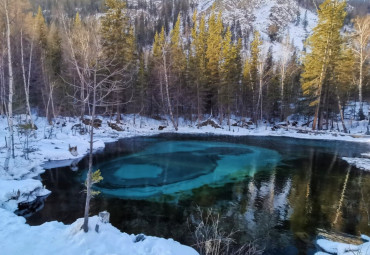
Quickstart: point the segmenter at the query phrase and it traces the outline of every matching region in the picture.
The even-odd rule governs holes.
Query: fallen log
[[[222,127],[218,125],[214,120],[209,119],[205,121],[198,124],[197,126],[198,128],[207,126],[209,125],[215,128],[220,128]]]
[[[352,235],[340,232],[334,231],[329,231],[322,229],[317,229],[317,236],[320,237],[324,238],[331,241],[336,242],[350,244],[359,245],[364,243],[361,237],[359,237]]]
[[[107,122],[108,126],[112,129],[120,132],[124,131],[118,124],[110,122]]]
[[[95,119],[93,125],[94,128],[97,128],[101,127],[102,123],[102,120],[98,119]],[[87,125],[91,125],[91,122],[93,122],[89,119],[84,119],[82,120],[83,124]]]

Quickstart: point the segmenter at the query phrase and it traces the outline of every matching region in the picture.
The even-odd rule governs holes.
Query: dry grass
[[[190,229],[191,229],[195,243],[194,246],[201,255],[258,255],[263,253],[263,249],[259,249],[256,242],[250,242],[238,247],[237,246],[233,237],[236,232],[228,232],[224,231],[220,225],[220,219],[219,215],[210,209],[206,210],[202,210],[198,205],[197,207],[196,214],[192,215],[188,220]]]

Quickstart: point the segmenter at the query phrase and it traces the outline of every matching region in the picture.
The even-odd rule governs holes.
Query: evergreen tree
[[[178,119],[181,98],[183,98],[183,92],[185,85],[185,73],[187,65],[185,55],[183,49],[183,45],[181,34],[181,15],[179,14],[176,22],[174,28],[171,33],[170,44],[170,62],[172,78],[171,81],[175,86],[173,86],[175,91],[174,96],[176,103],[176,118]]]
[[[206,66],[207,70],[208,88],[207,94],[208,104],[209,110],[216,106],[216,102],[217,96],[219,92],[220,86],[220,65],[222,45],[222,36],[223,28],[222,19],[222,15],[220,12],[217,16],[215,13],[214,6],[208,22],[208,31],[207,44],[206,59],[207,63]],[[216,94],[211,92],[216,91]]]
[[[353,84],[355,71],[355,61],[353,52],[347,45],[343,44],[340,49],[339,56],[337,61],[333,63],[335,65],[330,69],[335,71],[332,73],[334,74],[331,78],[331,84],[334,88],[335,95],[334,99],[338,107],[338,111],[341,119],[343,131],[347,133],[347,129],[344,122],[343,103],[347,98],[348,92],[350,91]]]
[[[302,20],[302,25],[305,32],[307,34],[308,19],[307,16],[307,10],[305,10],[305,13],[303,21]]]
[[[262,41],[260,37],[260,33],[256,30],[254,33],[254,38],[251,44],[251,56],[249,65],[250,85],[251,92],[252,96],[252,115],[255,122],[257,119],[257,115],[256,98],[258,97],[259,91],[258,86],[259,88],[259,75],[261,76],[262,75],[259,71],[260,60],[261,50],[260,48],[262,44]]]
[[[232,37],[230,27],[228,27],[222,45],[222,51],[220,69],[220,78],[221,82],[218,91],[218,102],[220,118],[220,122],[222,125],[224,111],[226,110],[228,117],[228,123],[230,128],[230,114],[231,110],[230,107],[231,101],[231,97],[233,94],[232,89],[233,87],[231,83],[232,81],[230,75],[233,63],[234,57],[234,50],[232,44],[231,45]]]
[[[39,51],[38,52],[40,64],[42,81],[43,87],[41,91],[47,119],[50,124],[52,123],[52,118],[55,117],[54,97],[53,96],[55,84],[55,80],[53,78],[55,75],[53,68],[51,65],[52,64],[58,65],[58,63],[50,63],[50,56],[54,54],[52,53],[53,49],[49,48],[50,44],[48,43],[49,31],[45,21],[41,7],[39,7],[37,14],[35,18],[36,30],[36,41],[39,47]],[[49,40],[50,43],[50,37]]]
[[[142,54],[140,58],[139,67],[136,83],[135,92],[135,105],[134,103],[135,109],[135,113],[141,114],[145,112],[145,106],[147,102],[147,97],[146,99],[147,92],[148,78],[148,74],[147,69],[145,65],[144,54]],[[140,121],[140,125],[141,127],[141,123]]]
[[[280,117],[281,121],[284,121],[285,117],[285,106],[286,96],[285,98],[286,90],[286,78],[288,71],[288,67],[289,61],[293,52],[294,47],[291,43],[289,33],[285,38],[282,44],[281,54],[279,62],[280,85],[280,98],[281,102],[280,107]]]
[[[75,16],[74,23],[74,27],[78,27],[77,28],[81,27],[82,23],[81,25],[81,20],[79,12],[77,12]]]
[[[136,43],[135,42],[135,37],[133,29],[130,25],[129,19],[126,10],[126,4],[120,0],[105,0],[106,9],[106,13],[101,19],[101,26],[100,31],[102,38],[102,46],[104,50],[106,58],[111,60],[115,64],[114,68],[126,70],[124,82],[126,86],[131,87],[135,70],[134,65]],[[116,93],[114,96],[123,98],[122,103],[130,100],[130,96],[126,97],[124,94]],[[117,122],[120,122],[121,104],[117,105]],[[116,78],[120,80],[120,77]]]
[[[306,96],[310,96],[311,100],[310,106],[315,107],[315,114],[312,129],[322,129],[324,116],[322,109],[325,104],[326,106],[328,93],[330,89],[327,82],[332,74],[329,67],[334,65],[340,59],[338,58],[342,41],[340,31],[343,25],[344,18],[346,14],[345,9],[346,3],[338,0],[326,0],[323,4],[321,4],[318,13],[319,20],[317,26],[314,28],[313,33],[307,40],[307,45],[311,51],[304,56],[304,71],[302,75],[302,88]]]
[[[204,95],[206,83],[206,63],[207,41],[207,36],[205,16],[203,14],[199,22],[197,20],[197,12],[195,11],[193,15],[193,27],[191,32],[192,36],[191,46],[190,48],[191,52],[190,56],[190,67],[192,76],[195,84],[196,102],[195,104],[197,109],[197,118],[198,124],[201,119],[201,115],[204,110]]]
[[[39,5],[37,14],[35,18],[36,20],[37,36],[37,40],[39,45],[41,49],[46,49],[47,45],[47,27],[45,21],[45,19],[41,8]]]
[[[240,38],[235,45],[232,41],[232,35],[229,26],[223,39],[222,54],[221,65],[220,69],[221,85],[219,95],[220,117],[222,123],[222,113],[226,112],[228,119],[229,130],[231,125],[230,121],[232,106],[237,98],[236,94],[235,94],[238,89],[241,75],[241,58],[240,54],[241,48],[241,42]]]
[[[263,102],[263,107],[265,116],[267,119],[274,118],[277,116],[276,112],[279,99],[278,94],[279,88],[276,81],[278,80],[275,70],[274,65],[273,57],[272,46],[270,46],[267,53],[264,66],[263,73],[263,84],[265,85],[262,91],[262,95],[266,98]]]
[[[170,44],[171,50],[171,59],[172,65],[171,65],[174,71],[178,76],[182,74],[185,71],[186,63],[185,55],[183,49],[182,43],[182,39],[180,27],[181,23],[181,15],[179,14],[174,28],[171,33],[171,46]]]
[[[130,32],[130,26],[128,17],[125,12],[126,8],[126,4],[120,0],[106,0],[105,3],[106,9],[106,13],[101,19],[101,27],[102,43],[107,58],[114,60],[114,62],[122,66],[126,63],[128,59],[131,59],[130,47],[128,47],[128,41],[132,40]]]

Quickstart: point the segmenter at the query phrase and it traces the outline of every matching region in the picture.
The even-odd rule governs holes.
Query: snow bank
[[[370,242],[367,242],[361,245],[355,245],[336,242],[331,241],[324,239],[320,239],[316,241],[316,242],[319,247],[325,251],[323,252],[318,252],[314,254],[317,255],[331,254],[346,255],[351,255],[355,254],[364,255],[370,254]]]
[[[370,159],[368,158],[355,158],[343,157],[342,159],[346,161],[351,165],[355,166],[357,168],[362,169],[360,170],[370,171]]]
[[[114,254],[145,255],[197,255],[198,253],[193,249],[183,245],[171,239],[165,239],[153,237],[145,237],[144,241],[135,242],[137,236],[122,233],[110,224],[102,224],[97,216],[89,218],[89,232],[85,234],[81,228],[84,219],[79,219],[71,225],[65,225],[59,222],[48,222],[41,225],[31,227],[25,223],[24,217],[19,217],[8,211],[0,208],[0,238],[1,254],[6,254],[19,255],[27,253],[40,255],[47,254],[63,255],[68,254],[86,254],[91,255]],[[99,233],[94,231],[97,222],[99,225]]]
[[[4,165],[7,153],[4,139],[0,139],[0,254],[10,254],[14,255],[21,254],[44,254],[125,254],[140,255],[144,254],[157,255],[192,255],[198,254],[194,249],[182,245],[177,242],[154,237],[146,237],[144,241],[135,243],[135,236],[123,233],[109,224],[100,225],[100,231],[98,235],[94,230],[98,218],[93,216],[90,220],[90,228],[93,230],[86,234],[81,231],[82,219],[77,220],[73,225],[67,225],[57,222],[49,222],[39,226],[30,226],[25,223],[25,218],[16,216],[13,212],[17,209],[19,203],[34,201],[38,197],[42,197],[50,193],[42,184],[40,180],[34,179],[44,172],[44,168],[50,168],[77,164],[80,159],[89,152],[89,134],[82,135],[73,131],[73,126],[79,123],[78,119],[70,118],[61,118],[55,121],[54,127],[49,126],[45,118],[38,118],[34,116],[35,123],[38,128],[28,139],[30,154],[26,160],[25,149],[27,136],[16,126],[15,131],[15,159],[10,159],[9,170],[5,171]],[[107,126],[108,119],[104,119],[103,127],[95,130],[94,151],[104,148],[106,142],[116,141],[120,138],[142,135],[149,135],[157,133],[152,127],[161,123],[153,120],[140,131],[136,129],[134,124],[130,122],[131,116],[127,120],[127,125],[122,125],[126,132],[118,132],[111,129]],[[0,118],[0,134],[7,135],[7,122],[5,118]],[[73,156],[69,151],[69,146],[77,146],[78,156]],[[19,122],[22,116],[16,118],[15,125]]]
[[[34,201],[38,196],[44,196],[49,194],[50,192],[43,187],[41,182],[37,180],[32,179],[20,180],[0,180],[0,207],[4,208],[11,211],[15,211],[17,209],[18,203]]]

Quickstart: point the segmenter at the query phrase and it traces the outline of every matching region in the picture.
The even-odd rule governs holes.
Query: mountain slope
[[[164,25],[168,33],[172,27],[173,23],[176,18],[178,13],[182,13],[183,23],[191,26],[191,19],[193,11],[197,10],[199,16],[204,15],[208,16],[211,12],[214,5],[216,13],[222,13],[224,24],[230,26],[235,38],[243,38],[244,49],[248,49],[254,30],[258,30],[261,34],[264,44],[264,53],[272,46],[274,58],[278,58],[281,51],[281,43],[288,34],[293,45],[300,51],[304,48],[303,43],[317,22],[317,18],[316,14],[309,10],[304,8],[298,4],[298,0],[196,0],[192,1],[184,0],[146,0],[136,1],[132,0],[127,2],[131,13],[131,17],[136,18],[136,24],[141,23],[147,27],[151,27],[152,31],[158,31]],[[151,33],[146,41],[146,45],[150,42],[154,32]]]
[[[299,6],[296,0],[209,0],[199,0],[198,5],[198,11],[201,13],[209,13],[212,5],[215,4],[216,11],[221,12],[225,23],[231,26],[235,21],[240,24],[243,36],[247,40],[251,40],[252,30],[259,30],[265,43],[264,47],[266,50],[272,45],[273,51],[278,56],[282,39],[288,34],[294,46],[301,50],[303,49],[303,42],[307,37],[317,23],[317,17],[315,13]]]

